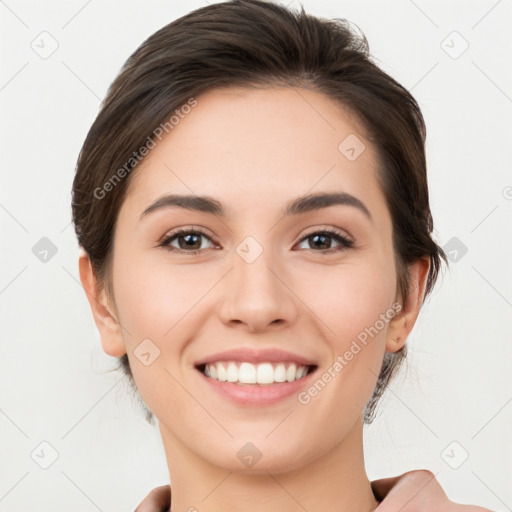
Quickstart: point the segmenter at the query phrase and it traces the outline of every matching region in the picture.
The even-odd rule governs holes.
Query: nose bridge
[[[252,330],[260,330],[272,324],[292,321],[296,313],[296,308],[293,302],[293,296],[279,275],[280,262],[277,261],[271,248],[265,248],[254,237],[247,237],[236,247],[232,262],[233,267],[225,291],[225,298],[222,308],[222,317],[224,321],[231,322],[244,323]]]
[[[236,294],[240,299],[243,297],[245,301],[254,302],[256,305],[258,300],[263,300],[269,305],[277,298],[276,295],[281,295],[282,290],[278,290],[276,274],[271,269],[278,266],[276,259],[272,257],[272,250],[268,247],[264,247],[252,237],[247,237],[237,247],[233,258],[234,276],[236,287]]]
[[[236,250],[236,255],[233,259],[234,271],[234,275],[241,285],[238,291],[249,291],[254,297],[256,292],[273,294],[276,290],[274,290],[276,277],[274,272],[271,269],[277,265],[275,258],[272,258],[272,253],[271,249],[265,248],[249,240],[241,243]]]

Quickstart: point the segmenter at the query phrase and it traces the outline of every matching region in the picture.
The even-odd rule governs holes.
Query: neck
[[[219,512],[229,510],[233,512],[295,512],[299,511],[318,512],[327,510],[339,512],[371,512],[379,505],[374,496],[364,468],[362,425],[361,421],[356,423],[350,433],[327,453],[291,471],[264,470],[258,474],[236,472],[216,466],[199,457],[178,441],[164,425],[159,425],[168,465],[172,490],[171,512],[199,511],[204,512]]]

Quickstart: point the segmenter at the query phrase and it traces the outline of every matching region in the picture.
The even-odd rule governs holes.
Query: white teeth
[[[207,377],[224,382],[267,385],[276,383],[291,382],[305,377],[308,373],[308,367],[300,365],[298,366],[294,363],[267,363],[254,364],[247,362],[239,363],[232,361],[205,364],[204,373]]]
[[[243,362],[240,366],[239,370],[239,374],[238,378],[239,382],[249,384],[253,384],[257,383],[257,371],[255,366],[249,363]],[[216,366],[214,365],[206,365],[209,366]]]
[[[221,362],[220,364],[214,365],[208,365],[206,366],[210,366],[210,375],[212,375],[211,368],[211,366],[216,366],[217,372],[217,379],[220,381],[225,382],[227,379],[227,375],[226,370],[223,364]]]
[[[301,378],[304,377],[307,370],[305,367],[302,367],[297,370],[297,378]]]
[[[279,382],[281,383],[286,381],[286,369],[284,364],[282,363],[278,363],[274,369],[274,378],[275,382]]]
[[[274,369],[270,363],[264,363],[257,366],[257,382],[260,384],[270,384],[274,382]]]
[[[227,372],[227,381],[230,382],[237,382],[238,380],[239,373],[237,365],[233,362],[228,363]]]
[[[297,377],[297,371],[296,366],[293,362],[287,369],[286,374],[286,378],[288,382],[290,382],[294,381]]]

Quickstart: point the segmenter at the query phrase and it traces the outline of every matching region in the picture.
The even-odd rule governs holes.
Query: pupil
[[[324,240],[324,243],[323,245],[327,247],[322,247],[325,248],[329,248],[330,244],[329,245],[330,237],[331,236],[323,235],[315,235],[312,237],[315,242],[316,242],[319,240]],[[327,241],[326,243],[325,241],[326,239]],[[323,244],[319,244],[321,245]]]
[[[185,244],[180,244],[182,249],[183,248],[190,248],[196,244],[197,246],[197,240],[200,236],[193,234],[190,235],[186,235],[181,237],[181,238],[186,240]],[[195,248],[197,247],[192,247]]]

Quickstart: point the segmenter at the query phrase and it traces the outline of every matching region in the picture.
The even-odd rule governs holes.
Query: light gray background
[[[77,156],[106,90],[128,55],[151,33],[206,2],[72,0],[64,2],[8,0],[0,3],[2,69],[0,83],[2,152],[0,301],[2,326],[0,424],[1,433],[0,480],[0,508],[3,512],[24,510],[131,511],[150,489],[169,481],[158,429],[147,424],[119,373],[109,371],[115,361],[103,353],[86,298],[78,279],[78,247],[70,220],[70,192]],[[479,504],[499,511],[512,510],[512,388],[510,367],[512,352],[512,35],[512,0],[446,1],[406,0],[371,2],[303,1],[308,11],[319,16],[348,18],[359,26],[369,39],[371,51],[386,71],[411,90],[419,102],[427,122],[431,200],[438,242],[457,250],[450,255],[455,260],[424,309],[410,339],[410,361],[382,402],[379,417],[366,431],[367,465],[371,479],[422,467],[432,469],[452,500]],[[58,251],[44,263],[31,250],[42,237],[49,237]],[[58,452],[58,458],[45,470],[39,466],[52,463],[52,448]],[[44,54],[59,44],[52,56]]]

